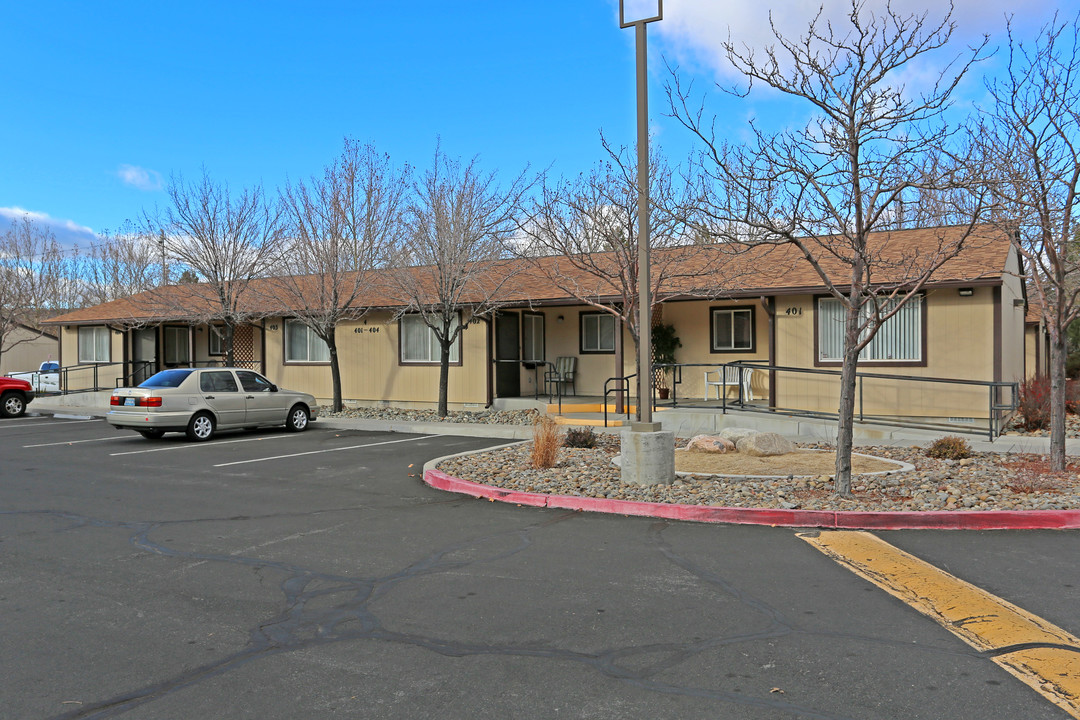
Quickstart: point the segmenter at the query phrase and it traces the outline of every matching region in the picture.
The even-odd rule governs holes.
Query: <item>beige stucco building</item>
[[[1026,301],[1018,255],[1004,235],[989,231],[956,258],[950,259],[882,329],[863,355],[857,411],[870,416],[943,419],[962,424],[983,422],[1011,390],[991,384],[1020,382],[1040,361],[1035,350],[1037,329],[1025,328]],[[678,404],[719,405],[716,386],[706,403],[705,373],[733,361],[759,364],[750,377],[755,404],[783,411],[836,413],[842,315],[815,271],[797,255],[775,248],[765,259],[749,254],[709,266],[717,273],[661,286],[653,323],[672,324],[683,345],[677,350],[678,371],[669,383]],[[636,357],[631,336],[616,316],[596,306],[617,303],[617,294],[597,293],[590,305],[570,295],[540,269],[529,266],[502,291],[500,311],[492,317],[473,318],[465,305],[459,319],[466,324],[450,365],[448,399],[452,408],[486,408],[500,399],[544,395],[544,371],[558,358],[575,357],[575,379],[563,389],[579,396],[602,396],[615,378],[634,374]],[[154,371],[173,365],[220,363],[223,358],[212,318],[162,313],[152,293],[69,313],[49,321],[59,329],[61,363],[96,375],[101,387],[134,382]],[[347,403],[432,408],[437,401],[439,365],[426,330],[401,313],[390,297],[372,297],[364,317],[339,324],[336,337],[342,370],[342,395]],[[274,382],[328,400],[333,393],[325,346],[288,313],[252,310],[250,320],[237,331],[236,362],[259,370]],[[891,232],[889,241],[906,248],[936,242],[948,229]],[[698,253],[716,252],[706,245]]]

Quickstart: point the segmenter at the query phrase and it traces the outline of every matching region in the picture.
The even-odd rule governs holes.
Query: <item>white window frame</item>
[[[615,316],[606,312],[589,312],[580,314],[580,353],[599,354],[611,354],[615,353],[616,337],[618,330]],[[603,327],[604,323],[611,323],[610,342],[610,347],[604,345],[604,332]]]
[[[284,359],[286,363],[317,363],[322,364],[330,362],[328,345],[309,327],[298,320],[287,319],[284,323]],[[289,354],[294,350],[289,336],[293,333],[305,333],[305,352],[303,357],[294,357]]]
[[[874,337],[860,353],[859,363],[919,364],[924,362],[923,332],[925,296],[920,294],[912,297],[891,317],[883,323]],[[819,363],[842,363],[847,308],[834,297],[819,297],[817,301],[817,317],[816,328]],[[883,313],[887,312],[899,302],[892,299],[882,309]],[[864,310],[867,317],[873,312],[873,306],[867,305]]]
[[[434,330],[425,323],[422,314],[410,314],[402,316],[399,320],[399,360],[400,364],[417,365],[439,364],[441,360],[441,351],[440,344]],[[407,348],[409,332],[419,333],[421,326],[425,332],[425,337],[422,343],[426,347],[414,348]],[[460,354],[459,350],[461,334],[451,346],[449,362],[453,364],[460,364]],[[460,315],[456,314],[450,331],[452,334],[460,324]]]
[[[88,364],[107,363],[111,361],[111,337],[112,331],[106,326],[79,326],[78,331],[78,364]]]
[[[755,313],[753,307],[737,306],[725,307],[711,308],[710,315],[710,332],[711,344],[710,351],[714,353],[755,353],[756,343]],[[735,314],[744,314],[748,316],[749,336],[749,344],[745,346],[737,346],[735,340]],[[731,315],[730,329],[731,333],[727,345],[721,344],[717,324],[717,317],[725,314]]]
[[[223,326],[217,325],[208,325],[208,355],[217,356],[225,355],[223,347]]]
[[[527,313],[522,313],[522,361],[536,363],[545,361],[545,315],[538,313]]]

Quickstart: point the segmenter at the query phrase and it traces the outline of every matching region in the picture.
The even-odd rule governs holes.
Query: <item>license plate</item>
[[[136,402],[134,397],[129,397],[124,399],[124,406],[135,406]]]

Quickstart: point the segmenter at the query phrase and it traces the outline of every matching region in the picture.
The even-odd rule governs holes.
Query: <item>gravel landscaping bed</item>
[[[980,453],[960,461],[932,459],[919,447],[859,447],[860,453],[906,462],[916,466],[913,471],[853,477],[853,498],[840,498],[832,493],[832,479],[827,475],[809,478],[792,477],[760,479],[707,476],[679,477],[673,484],[642,487],[621,483],[620,469],[611,463],[619,451],[619,437],[600,436],[597,449],[560,448],[557,465],[548,469],[530,468],[531,442],[446,460],[437,467],[452,477],[511,490],[559,495],[726,507],[864,511],[999,510],[1080,509],[1080,467],[1071,466],[1068,472],[1057,474],[1048,472],[1043,455]],[[804,448],[832,450],[831,446],[819,443],[798,445]]]

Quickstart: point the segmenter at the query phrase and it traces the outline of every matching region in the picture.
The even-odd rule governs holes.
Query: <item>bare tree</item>
[[[432,164],[413,185],[412,196],[406,211],[406,239],[397,259],[395,271],[388,274],[387,279],[397,300],[403,305],[397,316],[415,315],[430,331],[439,345],[440,363],[438,414],[446,417],[451,351],[467,324],[474,319],[490,316],[502,305],[501,292],[516,274],[514,263],[507,258],[505,244],[515,233],[520,202],[530,186],[524,172],[505,187],[499,184],[495,173],[483,173],[474,158],[466,164],[446,156],[437,145]],[[469,317],[459,316],[463,308],[468,310]]]
[[[625,148],[614,149],[604,140],[603,145],[607,158],[579,177],[542,185],[539,196],[531,202],[521,224],[521,233],[528,241],[518,250],[548,282],[585,304],[612,315],[628,328],[635,348],[635,363],[641,364],[637,350],[640,341],[638,275],[638,197],[636,155],[631,158]],[[695,251],[681,213],[687,202],[676,182],[677,176],[657,150],[650,153],[651,246],[662,251],[651,254],[650,291],[653,309],[663,301],[662,289],[678,281],[696,282],[712,273],[700,263],[691,266],[685,262],[690,255],[700,258],[716,256]],[[644,369],[637,367],[638,378]]]
[[[994,188],[1003,212],[1015,234],[1016,244],[1026,263],[1026,280],[1041,311],[1050,339],[1051,417],[1050,440],[1050,464],[1056,471],[1065,469],[1065,365],[1067,353],[1067,329],[1080,315],[1080,225],[1077,217],[1080,207],[1080,15],[1070,23],[1059,22],[1056,15],[1031,44],[1016,40],[1009,26],[1009,64],[1006,76],[986,83],[993,102],[977,135],[996,172]]]
[[[162,280],[164,272],[160,245],[156,234],[145,232],[126,222],[116,233],[102,232],[100,240],[92,245],[89,252],[80,258],[78,275],[86,305],[95,305],[121,298],[128,297],[152,289]]]
[[[887,5],[879,13],[860,0],[853,0],[846,28],[823,21],[821,10],[800,39],[789,39],[772,26],[777,45],[760,52],[728,42],[723,45],[729,60],[748,81],[747,94],[756,82],[808,104],[814,114],[803,128],[770,133],[753,123],[754,140],[747,146],[724,145],[715,138],[714,124],[704,120],[702,103],[694,104],[676,76],[668,91],[672,114],[705,144],[701,158],[703,202],[697,223],[707,233],[715,228],[738,227],[759,242],[796,245],[843,310],[844,324],[835,481],[836,493],[850,495],[851,463],[856,374],[859,357],[880,328],[920,291],[938,268],[964,250],[984,204],[962,152],[949,152],[957,137],[943,117],[954,89],[982,52],[983,44],[949,63],[922,94],[905,89],[900,75],[913,62],[946,46],[954,29],[950,8],[941,22],[929,22],[926,15],[900,15]],[[895,227],[897,216],[923,193],[967,193],[969,214],[959,231],[941,233],[935,246],[914,251],[887,241],[872,243],[872,233]]]
[[[235,362],[233,340],[235,327],[254,316],[249,304],[251,280],[268,274],[276,260],[279,219],[278,210],[267,202],[261,187],[247,188],[234,195],[226,184],[213,181],[205,169],[199,182],[188,183],[179,175],[172,178],[168,191],[172,205],[164,211],[165,248],[168,255],[194,274],[200,283],[182,285],[184,292],[178,292],[175,285],[156,294],[159,303],[194,320],[222,322],[222,349],[230,366]],[[157,224],[150,218],[147,225],[153,227]]]
[[[46,316],[67,308],[65,296],[61,294],[70,283],[70,259],[51,231],[27,217],[15,221],[0,237],[0,355],[18,345],[35,339],[44,333],[39,322]],[[15,332],[21,328],[30,332]]]
[[[268,286],[276,289],[292,315],[326,344],[332,374],[334,411],[342,410],[342,393],[336,329],[343,320],[360,318],[369,310],[365,304],[378,284],[378,270],[384,267],[392,251],[401,241],[403,204],[407,186],[407,170],[395,171],[387,155],[378,153],[372,145],[363,145],[347,139],[341,155],[326,168],[321,178],[286,186],[281,193],[288,239],[287,248],[282,254],[284,275],[274,279]]]

